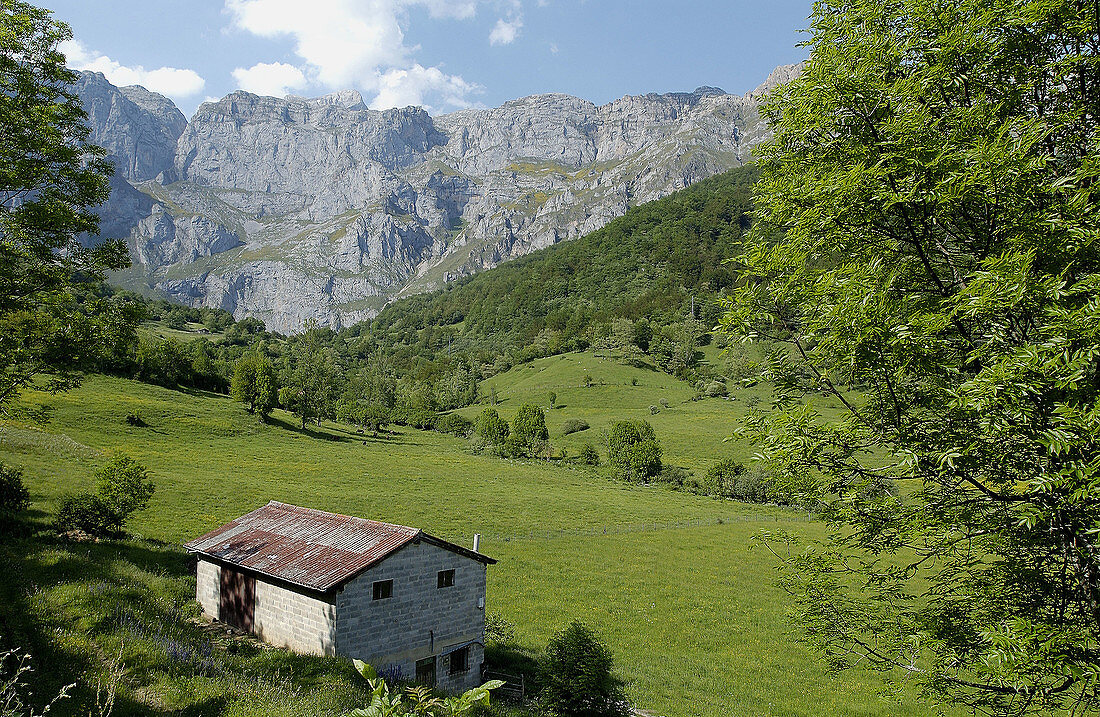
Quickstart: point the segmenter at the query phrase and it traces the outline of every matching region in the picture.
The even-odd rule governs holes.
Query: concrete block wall
[[[436,655],[436,685],[449,690],[462,690],[479,684],[483,651],[480,644],[470,645],[469,670],[452,676],[442,654],[455,645],[484,639],[484,610],[477,605],[485,596],[486,566],[482,563],[428,543],[418,542],[406,546],[346,584],[336,597],[337,626],[336,635],[337,653],[369,662],[379,670],[399,666],[405,678],[414,679],[416,660]],[[392,597],[373,601],[373,582],[393,579]],[[437,582],[438,571],[455,569],[455,581],[452,587],[439,588]]]
[[[254,633],[269,643],[288,647],[299,653],[322,655],[334,655],[336,647],[336,607],[330,602],[266,582],[257,577],[255,586]]]
[[[336,639],[336,617],[333,603],[266,582],[258,576],[255,581],[253,631],[260,638],[272,644],[285,646],[302,653],[324,655],[335,655]],[[196,598],[206,615],[212,619],[218,619],[220,608],[220,565],[199,558],[196,571]]]
[[[211,562],[200,559],[197,561],[196,578],[196,598],[206,615],[212,619],[217,619],[219,615],[220,597],[220,566]]]

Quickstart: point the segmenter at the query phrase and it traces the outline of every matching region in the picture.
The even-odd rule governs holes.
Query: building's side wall
[[[436,682],[441,688],[458,691],[479,684],[481,664],[483,660],[484,610],[478,606],[485,596],[486,565],[429,543],[421,542],[408,545],[345,585],[335,598],[338,617],[336,641],[337,653],[369,662],[381,671],[400,670],[403,678],[414,679],[416,660],[436,656]],[[451,646],[477,640],[469,648],[469,670],[453,675],[449,673],[449,660],[442,656]],[[389,579],[394,580],[392,597],[375,601],[373,597],[373,582]],[[438,571],[455,569],[454,586],[437,588]]]
[[[255,581],[255,593],[253,627],[255,634],[269,643],[285,646],[302,653],[325,655],[335,654],[335,608],[332,603],[266,582],[258,576]],[[220,565],[199,558],[196,570],[196,598],[206,615],[212,619],[218,619],[220,607]]]
[[[257,577],[255,587],[254,632],[265,641],[272,644],[285,646],[302,653],[322,655],[335,655],[335,609],[332,603],[266,582]]]
[[[218,618],[220,602],[220,567],[216,564],[199,558],[197,562],[196,575],[196,598],[206,615],[213,619]]]

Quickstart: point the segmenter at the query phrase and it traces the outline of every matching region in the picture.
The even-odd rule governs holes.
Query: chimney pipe
[[[473,552],[479,552],[479,550],[481,535],[475,533],[473,539]]]

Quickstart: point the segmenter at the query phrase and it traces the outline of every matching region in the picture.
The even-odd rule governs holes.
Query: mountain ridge
[[[794,66],[778,68],[754,91],[741,97],[703,86],[692,92],[627,96],[602,105],[562,94],[531,95],[488,109],[470,109],[434,116],[417,107],[378,111],[368,109],[354,89],[314,98],[272,98],[239,91],[201,106],[188,122],[169,100],[139,87],[116,88],[96,73],[82,73],[76,89],[89,112],[93,140],[116,157],[115,193],[103,210],[103,229],[128,241],[135,266],[113,278],[125,287],[165,295],[190,306],[211,306],[262,319],[272,329],[293,333],[311,321],[338,328],[372,317],[393,298],[434,288],[545,246],[585,235],[634,207],[751,160],[751,150],[769,131],[757,112],[760,95],[799,70]]]

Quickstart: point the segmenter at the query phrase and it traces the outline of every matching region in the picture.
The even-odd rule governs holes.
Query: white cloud
[[[89,50],[76,40],[70,40],[60,44],[59,48],[66,56],[68,65],[76,70],[100,72],[115,86],[141,85],[148,89],[168,96],[174,99],[188,98],[200,93],[205,86],[205,80],[193,70],[168,67],[147,70],[140,65],[130,66],[122,65],[109,57]]]
[[[405,44],[404,28],[408,20],[408,8],[415,5],[425,7],[431,17],[469,18],[474,15],[480,0],[311,0],[307,4],[297,0],[225,0],[225,6],[237,28],[264,38],[290,37],[293,41],[295,53],[302,59],[305,81],[331,89],[357,88],[376,95],[370,105],[375,108],[423,104],[429,96],[456,107],[469,106],[468,95],[479,90],[479,86],[456,75],[448,75],[438,67],[423,67],[412,58],[419,48]]]
[[[434,18],[450,17],[460,19],[467,19],[472,17],[476,14],[477,0],[410,0],[409,4],[419,4],[428,8],[430,16]]]
[[[438,95],[446,105],[461,108],[472,106],[469,96],[484,90],[479,84],[465,82],[461,77],[446,74],[434,66],[426,68],[417,63],[406,69],[393,69],[378,76],[378,94],[369,106],[377,110],[414,105],[426,106],[425,97],[430,94]]]
[[[307,86],[308,80],[300,69],[292,65],[284,63],[258,63],[250,68],[237,68],[233,70],[232,75],[240,88],[256,94],[280,97],[286,96],[293,90],[301,89]]]
[[[513,43],[516,39],[523,24],[522,17],[517,16],[507,21],[502,18],[498,20],[496,24],[491,31],[489,37],[489,41],[491,45],[505,45]]]

